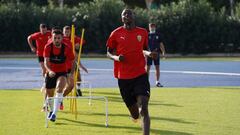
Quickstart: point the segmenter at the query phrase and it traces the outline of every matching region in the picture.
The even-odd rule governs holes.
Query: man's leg
[[[72,90],[74,87],[74,80],[73,75],[69,76],[67,78],[67,84],[65,88],[64,87],[64,91],[63,95],[64,97],[68,95]]]
[[[46,70],[45,65],[44,67],[44,62],[40,60],[40,57],[39,59],[40,63],[39,61],[41,69],[43,78],[45,78]],[[45,101],[47,97],[47,94],[45,86],[45,79],[44,82],[40,91],[44,94],[43,95],[44,100]],[[43,106],[42,111],[45,111],[45,107],[47,107],[47,105],[45,103],[44,101],[44,103]]]
[[[47,89],[46,87],[46,95],[49,97],[53,97],[54,95],[54,89]],[[48,99],[48,103],[50,108],[50,113],[52,113],[53,111],[53,99]],[[50,114],[50,115],[51,115],[52,114]],[[50,116],[49,115],[49,117],[50,117]]]
[[[159,81],[160,77],[160,72],[159,65],[155,65],[156,75],[156,81],[160,82]]]
[[[143,135],[149,135],[150,133],[150,120],[148,108],[149,97],[145,96],[140,96],[142,95],[138,96],[137,97],[137,102],[140,112],[140,114],[142,118],[142,125]]]
[[[56,96],[58,98],[54,99],[54,107],[52,115],[50,120],[54,122],[56,118],[56,116],[59,106],[62,101],[63,94],[63,90],[66,84],[66,77],[64,76],[60,76],[59,78],[58,76],[56,87],[56,93],[57,91]]]
[[[151,65],[147,65],[147,70],[148,76],[149,78],[150,74]]]
[[[130,113],[132,118],[134,119],[132,120],[137,120],[139,117],[139,109],[137,104],[136,103],[134,104],[133,105],[128,107],[128,109]]]
[[[81,82],[77,84],[77,92],[76,90],[77,94],[76,92],[77,96],[82,96],[82,93],[80,87],[82,82],[80,70],[79,69],[79,73],[77,77],[78,82]]]
[[[152,63],[152,58],[148,57],[147,58],[147,69],[146,69],[149,77],[150,74],[150,71]]]
[[[163,87],[160,82],[160,57],[158,57],[155,61],[154,59],[154,63],[156,72],[156,86],[159,87]]]
[[[40,62],[40,66],[42,70],[42,76],[45,77],[46,71],[46,69],[44,65],[44,62]]]

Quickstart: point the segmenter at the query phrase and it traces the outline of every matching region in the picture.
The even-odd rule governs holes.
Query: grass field
[[[78,101],[78,118],[76,121],[73,116],[69,111],[69,100],[64,100],[65,106],[64,111],[59,112],[57,121],[55,123],[49,122],[49,128],[45,128],[45,115],[40,110],[42,103],[42,97],[39,91],[33,90],[0,90],[0,135],[84,135],[141,135],[140,123],[133,123],[129,118],[128,112],[120,97],[119,92],[116,88],[110,88],[108,89],[94,89],[94,95],[99,95],[108,97],[109,101],[109,126],[107,129],[104,124],[105,120],[104,102],[100,100],[94,100],[92,106],[88,106],[88,100],[82,99]],[[240,126],[240,87],[203,87],[201,88],[152,88],[151,95],[150,106],[149,106],[151,118],[151,134],[154,135],[239,135],[240,131],[239,124]]]

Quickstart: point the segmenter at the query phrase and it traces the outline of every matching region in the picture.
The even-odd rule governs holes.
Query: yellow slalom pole
[[[81,55],[82,49],[83,40],[84,36],[85,29],[83,27],[82,31],[80,44],[80,48],[79,49],[77,63],[76,70],[74,78],[74,91],[76,91],[77,77],[78,77],[79,69],[78,71],[79,68]],[[77,119],[77,107],[75,103],[75,119]]]
[[[72,48],[73,50],[72,49],[74,56],[75,54],[75,29],[74,25],[72,25],[71,30],[71,38]],[[73,114],[73,111],[74,99],[70,99],[70,109]],[[71,92],[70,96],[71,94],[71,96],[75,96],[74,93],[75,92]],[[75,75],[75,72],[74,73]]]

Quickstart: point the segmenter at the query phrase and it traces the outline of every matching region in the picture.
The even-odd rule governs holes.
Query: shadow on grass
[[[116,90],[119,92],[115,93],[117,92],[111,92],[109,89],[109,92],[102,92],[95,90],[97,91],[93,91],[93,94],[108,95],[116,96],[120,96],[119,90]]]
[[[151,129],[151,131],[150,132],[154,134],[170,135],[192,135],[194,134],[184,132],[174,131],[165,130],[155,129]],[[70,122],[77,124],[81,124],[83,126],[92,126],[94,127],[105,128],[105,125],[101,124],[91,123],[79,121],[67,119],[65,118],[59,118],[59,120],[62,120]],[[108,128],[111,129],[127,129],[132,130],[138,133],[140,131],[141,131],[140,125],[139,127],[122,126],[113,125],[109,125]],[[130,132],[132,132],[131,130]]]
[[[151,120],[156,120],[165,121],[178,123],[189,124],[197,124],[194,122],[189,122],[181,119],[171,118],[167,118],[152,116],[150,116]],[[109,117],[130,117],[130,115],[126,114],[108,114]],[[93,113],[89,114],[86,115],[94,115],[105,116],[105,113]]]
[[[237,87],[220,87],[215,89],[228,90],[240,90],[240,87],[236,88]]]
[[[186,124],[196,124],[195,122],[191,122],[183,120],[184,119],[169,118],[158,117],[154,116],[150,116],[151,120],[156,120],[163,121],[172,122]],[[77,114],[82,116],[83,115],[89,116],[92,115],[105,117],[105,113],[79,113]],[[130,115],[126,114],[108,114],[108,117],[129,117],[130,119]],[[61,113],[69,114],[72,112],[63,112]]]
[[[109,102],[122,102],[123,104],[123,101],[119,92],[117,93],[113,92],[109,91],[111,92],[105,92],[95,91],[92,93],[93,95],[98,94],[95,96],[99,95],[102,96],[106,96],[108,98]],[[158,101],[153,100],[152,102],[150,98],[149,106],[150,105],[157,105],[164,106],[179,107],[184,107],[179,105],[173,104],[164,103],[160,101]],[[85,94],[88,95],[88,93]]]
[[[151,101],[151,98],[149,104],[150,105],[158,105],[162,106],[177,107],[182,107],[184,106],[176,105],[177,104],[164,103],[160,101]],[[106,95],[106,97],[107,97],[109,102],[119,102],[124,103],[121,97],[122,96],[115,97],[117,96],[110,96]],[[95,100],[97,99],[92,99]]]
[[[166,103],[160,102],[156,102],[150,101],[149,104],[150,106],[153,105],[165,106],[174,107],[184,107],[179,105]]]

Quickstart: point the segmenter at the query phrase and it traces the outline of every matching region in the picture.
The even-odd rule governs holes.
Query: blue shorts
[[[159,57],[156,59],[152,59],[151,57],[147,57],[147,64],[148,66],[152,65],[152,62],[154,62],[154,65],[160,65],[160,57]]]

